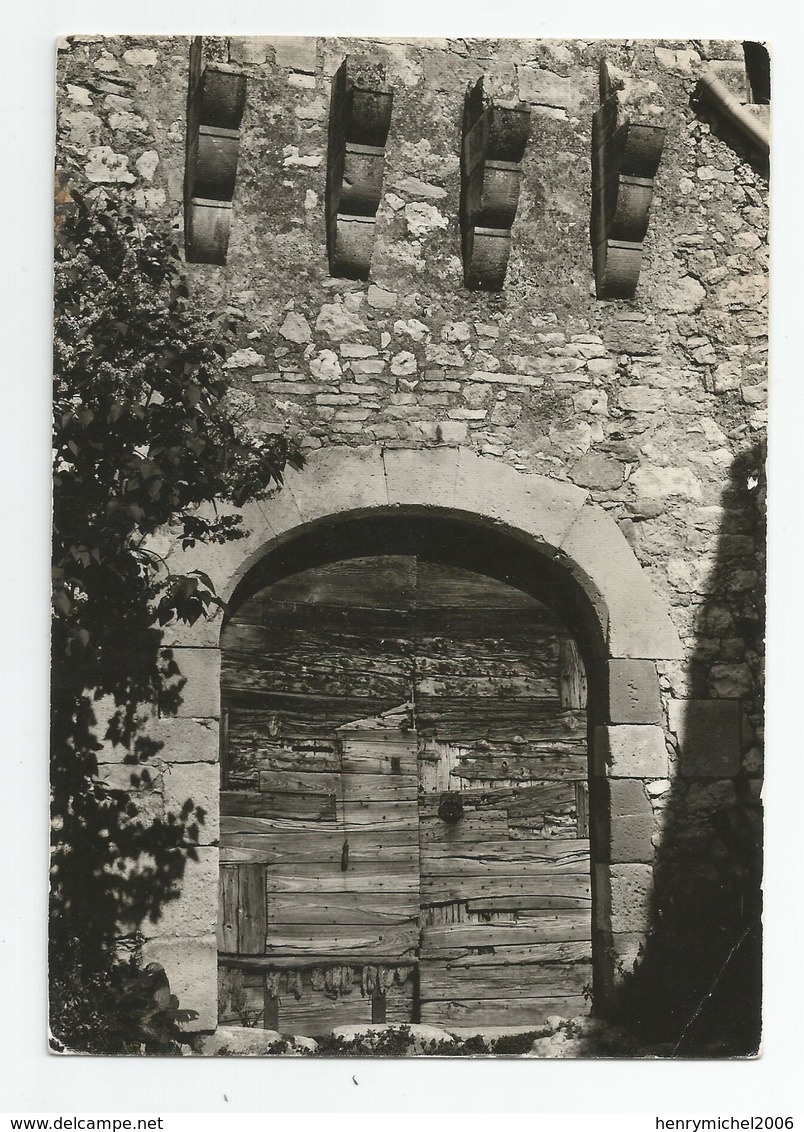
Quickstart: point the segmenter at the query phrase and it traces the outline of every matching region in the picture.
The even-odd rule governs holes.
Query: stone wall
[[[745,100],[742,46],[738,43],[469,40],[233,39],[205,39],[206,56],[244,70],[248,79],[227,264],[189,266],[194,294],[204,309],[228,318],[226,366],[233,379],[231,403],[255,431],[294,430],[309,453],[324,447],[437,448],[460,446],[517,470],[579,485],[616,521],[669,613],[684,646],[685,659],[660,662],[661,717],[629,720],[627,675],[617,732],[633,724],[660,725],[656,766],[611,800],[613,846],[617,814],[637,817],[650,839],[625,866],[603,857],[612,882],[633,888],[630,914],[621,922],[620,975],[629,973],[640,948],[645,969],[644,929],[660,920],[686,939],[692,896],[728,891],[716,935],[726,948],[754,889],[761,771],[761,476],[767,393],[767,184],[755,162],[690,104],[698,74],[712,68]],[[60,48],[59,158],[98,192],[124,192],[143,214],[168,220],[181,239],[189,40],[74,37]],[[592,116],[598,105],[598,65],[602,55],[651,100],[667,128],[635,301],[595,299],[590,242]],[[324,219],[328,107],[332,75],[351,52],[383,62],[394,104],[369,282],[329,277]],[[531,129],[505,287],[499,295],[465,290],[458,219],[461,124],[465,89],[483,73],[488,94],[530,105]],[[675,896],[691,870],[703,876],[686,903]]]

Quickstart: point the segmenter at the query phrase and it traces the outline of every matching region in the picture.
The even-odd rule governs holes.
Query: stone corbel
[[[470,289],[501,290],[504,285],[511,245],[511,231],[518,206],[522,173],[522,163],[530,131],[530,110],[526,104],[502,105],[485,96],[482,76],[467,93],[464,106],[463,135],[461,155],[461,195],[460,214],[465,285]]]
[[[240,126],[246,98],[246,77],[235,67],[217,62],[204,65],[201,40],[199,36],[191,46],[187,118],[187,141],[185,175],[185,254],[188,261],[222,265],[226,263],[240,142]]]
[[[386,143],[391,120],[393,93],[385,87],[385,67],[361,56],[348,56],[333,77],[329,122],[326,204],[329,268],[331,276],[361,279],[368,279],[375,236],[376,214],[381,201]]]
[[[661,109],[643,96],[631,105],[623,86],[616,87],[604,62],[601,68],[601,104],[593,117],[592,146],[592,202],[591,237],[597,299],[633,299],[639,279],[644,241],[648,228],[654,180],[658,170],[667,129],[654,121]]]

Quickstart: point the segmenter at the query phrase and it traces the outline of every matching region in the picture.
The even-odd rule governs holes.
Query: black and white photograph
[[[773,46],[758,40],[71,34],[58,41],[55,205],[49,1044],[53,1055],[340,1058],[755,1059],[762,1049],[763,795],[769,175]]]

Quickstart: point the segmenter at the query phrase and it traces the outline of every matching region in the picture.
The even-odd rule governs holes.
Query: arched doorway
[[[373,448],[325,448],[312,455],[303,473],[289,473],[284,488],[271,499],[248,505],[241,513],[247,537],[229,544],[185,551],[167,542],[161,548],[172,570],[204,569],[233,609],[264,586],[305,569],[348,557],[412,553],[426,560],[476,571],[535,595],[539,586],[552,587],[552,608],[580,648],[588,680],[588,721],[591,740],[590,817],[592,876],[592,925],[595,1009],[604,1010],[615,997],[618,978],[633,960],[645,935],[653,874],[652,821],[644,786],[669,774],[656,661],[682,659],[680,640],[662,604],[614,520],[579,488],[538,475],[521,473],[502,463],[463,449],[383,450]],[[166,633],[165,641],[185,680],[178,718],[158,721],[166,763],[175,759],[209,799],[208,850],[195,871],[189,868],[183,895],[174,904],[174,920],[182,924],[182,936],[153,934],[146,954],[166,964],[181,1000],[199,1011],[198,1029],[213,1028],[217,1014],[217,959],[218,789],[217,742],[220,731],[220,618]]]
[[[219,1020],[316,1035],[337,1025],[387,1021],[475,1026],[537,1026],[551,1013],[573,1017],[588,1012],[591,995],[591,899],[585,670],[572,637],[546,603],[496,578],[408,553],[343,559],[271,582],[231,611],[222,635],[222,707],[226,738],[222,754]],[[407,522],[403,541],[438,550],[419,521]]]

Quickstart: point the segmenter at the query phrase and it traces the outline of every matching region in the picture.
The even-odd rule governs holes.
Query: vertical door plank
[[[238,934],[238,953],[248,955],[259,955],[265,953],[267,915],[266,904],[266,875],[264,866],[257,864],[240,864],[238,868],[239,874],[239,894],[237,924]]]
[[[239,890],[239,875],[237,866],[221,865],[219,871],[219,909],[217,935],[217,945],[219,951],[228,954],[235,954],[238,950],[237,914]]]

